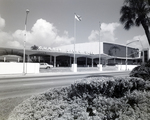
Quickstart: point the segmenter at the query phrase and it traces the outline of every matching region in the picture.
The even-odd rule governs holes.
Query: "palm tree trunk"
[[[148,26],[142,23],[143,29],[144,27],[145,33],[149,44],[150,46],[150,32]]]

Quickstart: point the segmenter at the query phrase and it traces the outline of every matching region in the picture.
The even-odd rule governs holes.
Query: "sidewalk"
[[[89,70],[88,72],[86,68],[85,71],[83,67],[81,71],[81,69],[76,72],[68,71],[69,70],[64,71],[64,69],[68,69],[66,68],[61,68],[57,68],[57,73],[55,68],[54,70],[53,68],[53,71],[49,71],[32,74],[31,73],[29,74],[8,74],[0,75],[0,79],[8,79],[15,78],[17,79],[22,78],[26,78],[31,77],[29,78],[34,77],[45,77],[54,76],[52,77],[57,76],[61,76],[72,75],[79,74],[77,75],[90,74],[104,73],[117,72],[125,72],[127,71],[122,71],[114,70],[110,69],[112,70],[100,71],[97,70],[99,69],[95,70],[89,69]],[[63,73],[62,70],[62,69],[63,69]]]

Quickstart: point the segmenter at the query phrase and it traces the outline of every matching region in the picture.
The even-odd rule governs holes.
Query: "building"
[[[109,65],[122,64],[126,64],[126,58],[127,60],[128,64],[140,64],[142,60],[141,60],[139,52],[139,49],[131,47],[127,47],[124,45],[111,43],[105,42],[95,42],[88,42],[86,43],[81,43],[75,44],[75,60],[78,66],[81,67],[85,67],[87,66],[92,67],[97,66],[98,63],[99,65],[99,56],[100,58],[100,63],[103,65]],[[74,44],[70,44],[72,45],[67,45],[53,48],[49,47],[47,47],[39,46],[38,50],[31,50],[31,48],[27,49],[26,50],[26,62],[44,62],[55,65],[53,66],[56,67],[70,67],[72,63],[73,65],[74,59]],[[0,47],[0,61],[3,62],[22,62],[23,52],[23,48],[8,48]],[[7,58],[9,54],[9,56],[15,55],[15,57],[13,59]],[[127,53],[127,57],[126,57],[126,53]]]

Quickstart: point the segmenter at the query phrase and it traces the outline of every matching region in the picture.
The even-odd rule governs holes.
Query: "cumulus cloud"
[[[95,30],[92,30],[90,36],[88,37],[89,41],[98,41],[99,39],[98,40],[99,35],[99,31]]]
[[[25,31],[23,30],[17,30],[13,33],[9,34],[5,32],[2,31],[0,34],[0,38],[1,38],[0,44],[4,46],[19,47],[23,47],[23,43],[25,39],[26,41],[26,46],[31,47],[33,45],[49,47],[54,47],[62,45],[71,44],[71,43],[74,39],[73,37],[69,37],[69,35],[67,31],[64,31],[63,35],[61,37],[58,33],[58,31],[56,27],[51,23],[46,21],[47,20],[42,19],[38,19],[34,25],[33,26],[30,32],[28,30],[26,33],[26,38],[25,35]],[[0,19],[0,29],[4,27],[5,25],[4,19]]]
[[[73,38],[69,38],[69,35],[67,31],[64,31],[64,34],[61,36],[58,35],[58,31],[54,25],[50,23],[45,20],[41,19],[39,19],[34,25],[32,29],[32,30],[29,40],[32,41],[32,44],[35,43],[39,44],[37,45],[45,46],[49,46],[53,47],[67,44],[71,44],[71,42],[75,39]]]
[[[61,36],[59,36],[58,31],[55,26],[51,23],[47,22],[46,20],[40,19],[34,24],[34,25],[31,30],[33,31],[27,36],[29,36],[28,38],[28,42],[32,43],[30,44],[34,44],[36,43],[37,45],[44,46],[48,46],[46,47],[50,46],[52,47],[68,44],[72,44],[70,43],[74,40],[73,36],[72,38],[69,38],[69,35],[67,31],[64,31],[64,34]]]
[[[118,23],[113,23],[105,24],[107,23],[102,23],[101,26],[100,35],[100,39],[102,39],[104,41],[110,42],[114,42],[114,41],[118,39],[115,37],[114,31],[117,30],[115,29],[121,25]],[[99,31],[97,30],[92,30],[90,36],[88,38],[90,42],[93,41],[98,41],[99,39]]]
[[[5,26],[5,21],[0,15],[0,30],[2,30]]]
[[[21,46],[20,43],[13,39],[13,38],[12,34],[1,31],[0,34],[0,46],[7,47],[20,47]]]
[[[134,47],[135,47],[135,46],[141,50],[145,48],[149,48],[149,45],[146,35],[137,35],[139,36],[134,36],[132,40],[127,40],[127,43],[132,41],[141,40],[139,42],[137,41],[138,42],[134,42],[130,44],[129,45],[129,46]]]

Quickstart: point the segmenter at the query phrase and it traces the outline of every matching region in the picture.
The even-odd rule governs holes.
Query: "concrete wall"
[[[86,53],[97,54],[99,54],[99,42],[88,42],[86,43],[79,43],[75,44],[75,50],[77,53],[81,53],[86,55]],[[74,44],[70,44],[72,45],[68,45],[57,47],[55,48],[60,49],[62,49],[60,50],[66,52],[69,51],[74,51]],[[103,42],[100,42],[100,52],[102,55],[103,51]]]
[[[0,74],[18,74],[23,73],[23,63],[18,63],[4,62],[0,62]],[[25,69],[26,73],[39,73],[39,63],[25,63]]]
[[[125,71],[126,69],[126,65],[117,65],[119,71]],[[139,65],[127,65],[127,70],[131,70],[130,71],[134,69],[134,68],[138,66]]]

